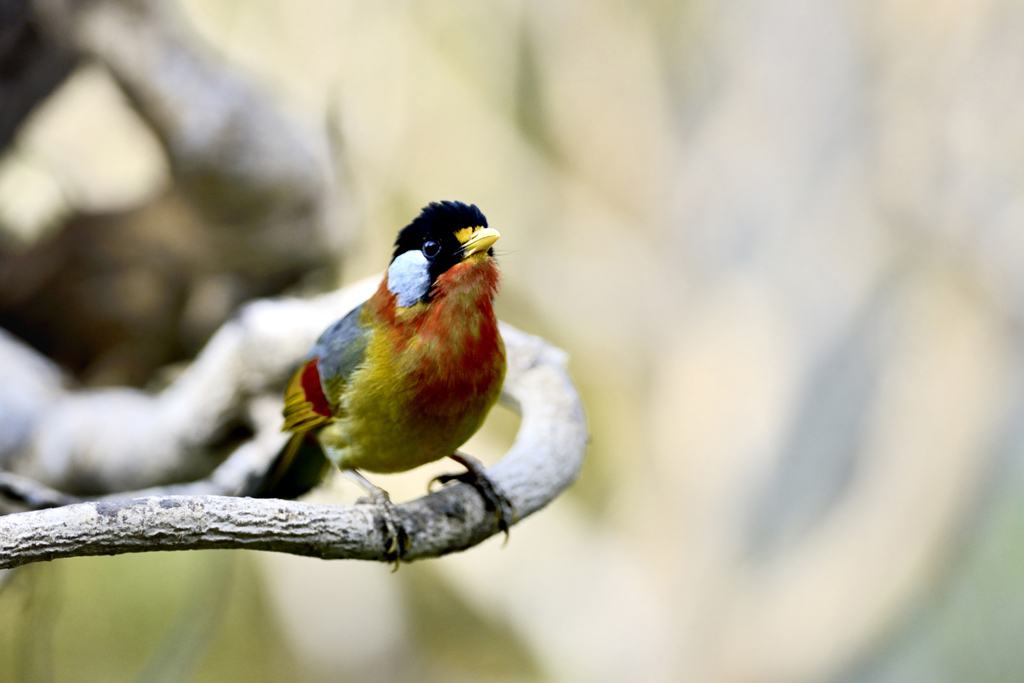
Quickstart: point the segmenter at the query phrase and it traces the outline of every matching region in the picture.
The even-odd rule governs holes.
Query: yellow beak
[[[463,243],[463,260],[466,260],[475,254],[484,253],[499,239],[500,233],[496,230],[492,228],[480,228],[468,234],[464,239],[460,234],[455,235]]]

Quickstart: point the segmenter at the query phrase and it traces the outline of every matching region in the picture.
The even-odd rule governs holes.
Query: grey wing
[[[326,329],[308,354],[308,358],[319,357],[318,372],[325,389],[339,381],[346,382],[363,360],[371,331],[358,321],[365,302]]]

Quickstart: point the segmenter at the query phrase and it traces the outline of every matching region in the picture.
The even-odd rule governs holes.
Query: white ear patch
[[[388,289],[398,298],[397,305],[403,307],[411,307],[427,293],[431,283],[429,272],[429,263],[420,250],[410,250],[399,255],[391,264],[388,270]]]

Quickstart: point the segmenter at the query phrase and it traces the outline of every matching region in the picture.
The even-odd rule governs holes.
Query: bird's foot
[[[403,525],[397,508],[391,501],[388,492],[371,483],[355,470],[349,469],[343,472],[354,480],[367,492],[368,496],[359,498],[356,504],[370,504],[375,506],[380,514],[385,526],[385,557],[388,562],[393,564],[393,571],[398,571],[403,553],[411,546],[411,540]]]
[[[477,459],[462,453],[456,453],[450,457],[464,466],[468,471],[457,474],[444,474],[434,477],[428,486],[428,491],[435,482],[445,485],[451,482],[457,482],[466,483],[474,487],[480,494],[487,510],[493,513],[499,529],[505,536],[505,543],[508,542],[510,526],[518,521],[518,513],[510,500],[486,474],[484,465]]]

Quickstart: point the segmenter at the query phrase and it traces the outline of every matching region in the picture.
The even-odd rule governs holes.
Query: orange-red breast
[[[288,480],[280,472],[296,466],[296,453],[322,450],[329,461],[361,482],[381,508],[393,542],[387,553],[396,558],[402,553],[403,534],[386,493],[366,481],[358,472],[401,472],[444,457],[452,457],[467,467],[466,475],[442,477],[442,481],[457,479],[476,484],[506,532],[511,507],[486,479],[478,462],[456,451],[478,430],[500,393],[506,368],[505,351],[492,306],[500,276],[491,248],[499,236],[476,206],[447,201],[429,204],[398,236],[389,269],[372,297],[324,331],[286,387],[283,429],[294,434],[264,494],[299,493],[323,472],[320,464],[306,465],[306,483],[274,484]]]

